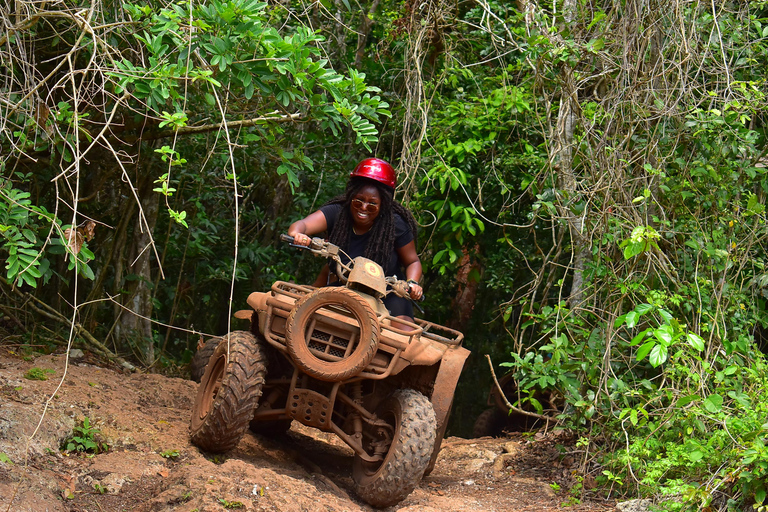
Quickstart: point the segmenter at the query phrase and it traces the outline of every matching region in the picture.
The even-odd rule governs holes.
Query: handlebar
[[[393,277],[386,278],[387,283],[391,288],[394,293],[400,297],[410,300],[419,311],[424,315],[424,309],[418,304],[424,301],[425,297],[424,293],[418,300],[411,298],[410,293],[411,284],[406,281],[398,280]]]
[[[300,245],[295,243],[294,237],[286,234],[281,234],[280,237],[281,240],[289,243],[292,247],[307,250],[319,256],[337,260],[340,251],[339,247],[318,237],[315,237],[311,239],[309,246]]]
[[[343,270],[350,271],[351,267],[342,263],[339,253],[341,252],[339,247],[319,237],[315,237],[311,239],[309,246],[300,245],[295,243],[294,237],[287,234],[280,234],[280,240],[287,242],[293,247],[309,251],[318,256],[333,259]],[[397,279],[395,276],[385,278],[387,283],[395,294],[401,297],[411,300],[418,309],[423,313],[423,309],[410,296],[410,289],[411,285],[406,281]],[[339,276],[342,282],[346,282],[345,276]],[[422,302],[425,298],[423,294],[418,302]]]

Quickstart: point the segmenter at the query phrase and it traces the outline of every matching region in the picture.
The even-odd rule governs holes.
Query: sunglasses
[[[350,204],[355,208],[359,210],[364,210],[370,213],[373,213],[379,210],[379,205],[375,203],[366,202],[359,199],[353,199]]]

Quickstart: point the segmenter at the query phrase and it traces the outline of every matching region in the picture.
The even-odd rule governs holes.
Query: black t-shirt
[[[399,279],[404,279],[406,275],[402,271],[403,265],[398,256],[396,250],[406,245],[413,240],[413,235],[410,228],[407,223],[399,214],[394,213],[395,229],[395,239],[388,265],[384,266],[384,271],[386,276],[390,276],[397,275]],[[364,256],[365,250],[371,235],[372,229],[361,235],[350,233],[349,248],[341,248],[353,259],[359,256]],[[344,206],[340,204],[332,204],[321,207],[320,210],[325,216],[327,224],[327,231],[330,236],[336,221]],[[342,257],[342,261],[346,260]]]

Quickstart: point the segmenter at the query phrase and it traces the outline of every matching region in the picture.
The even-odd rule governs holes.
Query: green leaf
[[[653,367],[657,367],[667,361],[668,351],[667,347],[661,344],[657,344],[652,348],[649,358],[649,362]]]
[[[654,336],[663,344],[668,346],[672,342],[673,330],[670,325],[663,325],[657,329],[653,331]]]
[[[762,486],[756,490],[754,498],[757,505],[763,504],[766,498],[766,489]]]
[[[698,450],[694,450],[694,451],[689,452],[688,456],[689,458],[692,462],[696,462],[700,460],[704,457],[704,453],[702,451]]]
[[[20,275],[23,281],[24,281],[31,286],[31,287],[36,288],[37,284],[35,279],[34,279],[29,273],[25,272]]]
[[[635,307],[635,311],[639,315],[643,315],[647,313],[653,309],[654,307],[653,305],[645,303],[641,304],[640,304]]]
[[[705,341],[699,336],[693,333],[688,333],[687,336],[688,344],[698,351],[703,351],[705,347]]]
[[[81,270],[82,275],[88,279],[90,280],[94,280],[95,276],[92,270],[87,264],[83,264]]]
[[[678,399],[676,403],[677,407],[683,407],[693,402],[700,400],[701,398],[700,396],[696,394],[692,394]]]
[[[623,255],[625,260],[627,260],[638,254],[642,251],[637,251],[637,247],[641,245],[642,244],[629,243],[624,249]]]
[[[626,324],[628,328],[634,328],[636,324],[639,317],[638,313],[634,311],[630,312],[626,315]]]
[[[635,336],[631,341],[630,346],[634,346],[640,343],[645,337],[648,333],[652,331],[652,330],[653,329],[649,328],[642,331]]]
[[[648,341],[639,348],[636,355],[636,360],[641,362],[656,345],[655,341]]]
[[[718,394],[712,394],[703,400],[703,404],[704,408],[711,413],[717,413],[721,411],[723,403],[723,397]]]

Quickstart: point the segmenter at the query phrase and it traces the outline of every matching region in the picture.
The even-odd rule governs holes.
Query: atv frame
[[[236,331],[219,339],[203,375],[194,408],[191,429],[192,442],[206,451],[221,452],[234,448],[248,427],[254,432],[277,432],[288,429],[292,420],[335,434],[354,451],[353,478],[357,495],[376,507],[392,506],[410,494],[422,477],[433,469],[446,428],[457,382],[469,351],[462,347],[462,333],[421,319],[411,322],[390,316],[381,299],[387,293],[408,294],[408,283],[385,277],[380,266],[364,258],[356,258],[348,265],[343,265],[336,246],[315,237],[307,250],[335,261],[345,286],[318,288],[280,281],[274,283],[269,292],[254,292],[246,300],[251,309],[235,313],[237,318],[250,320],[250,331]]]

